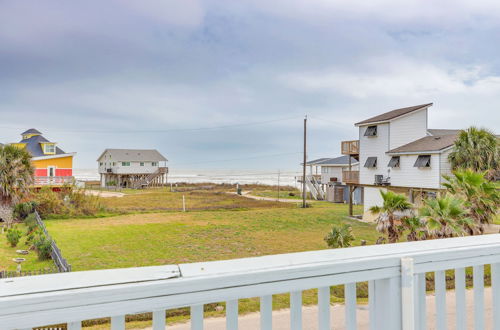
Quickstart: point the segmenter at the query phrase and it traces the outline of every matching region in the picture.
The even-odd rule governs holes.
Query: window
[[[158,162],[152,162],[151,164],[153,167],[158,166]]]
[[[140,166],[144,166],[146,164],[144,162],[140,162]]]
[[[424,168],[426,167],[430,167],[431,161],[431,156],[429,155],[419,155],[414,165],[414,167]]]
[[[103,162],[100,162],[100,166],[103,166]]]
[[[400,167],[400,156],[393,156],[390,161],[388,165],[388,167],[394,168],[396,167]]]
[[[54,154],[55,152],[55,145],[53,144],[44,144],[44,153],[47,154]]]
[[[368,126],[366,130],[365,131],[364,136],[369,136],[367,137],[373,136],[377,136],[377,126]]]
[[[130,166],[130,162],[122,162],[122,164],[121,162],[122,166]]]
[[[364,167],[370,168],[374,168],[377,167],[377,157],[368,157],[365,163]]]
[[[116,166],[116,162],[114,162],[113,161],[112,166]]]

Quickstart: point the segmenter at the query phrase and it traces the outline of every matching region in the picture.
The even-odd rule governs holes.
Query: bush
[[[22,232],[18,229],[15,226],[7,231],[6,237],[8,242],[10,243],[11,247],[16,247],[19,242],[22,235]]]
[[[334,226],[331,231],[324,239],[327,244],[330,248],[341,248],[350,247],[355,238],[352,234],[352,228],[349,224],[344,224],[340,226]]]
[[[40,191],[34,193],[33,197],[37,205],[37,209],[39,213],[42,217],[52,214],[68,214],[69,212],[67,207],[64,203],[59,193],[55,192],[49,187],[43,187]]]
[[[30,202],[24,202],[16,204],[13,211],[14,215],[14,217],[20,220],[24,219],[35,210],[36,203],[32,201],[28,201]]]
[[[34,246],[38,256],[39,260],[45,260],[50,259],[51,255],[52,245],[51,247],[52,241],[51,239],[46,237],[43,233],[39,233],[34,239],[33,242],[33,246]]]
[[[36,216],[35,213],[31,213],[25,218],[23,222],[27,227],[27,235],[28,235],[37,229],[38,225],[36,220]]]

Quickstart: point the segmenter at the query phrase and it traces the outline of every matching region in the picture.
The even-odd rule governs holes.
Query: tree
[[[486,172],[476,172],[467,168],[466,170],[458,170],[454,172],[452,176],[443,176],[447,182],[443,184],[451,194],[464,200],[464,205],[467,209],[468,215],[473,221],[473,225],[466,230],[470,235],[484,233],[484,226],[492,222],[498,211],[498,205],[500,205],[500,195],[497,183],[486,180]]]
[[[31,155],[25,150],[13,146],[7,145],[5,146],[0,146],[0,218],[6,222],[8,228],[11,226],[13,219],[13,206],[17,203],[29,192],[29,188],[33,182],[34,169],[31,163]]]
[[[389,243],[394,243],[398,241],[400,236],[404,230],[401,220],[405,217],[409,217],[413,208],[411,203],[408,201],[406,196],[395,193],[391,191],[384,192],[383,190],[379,190],[383,199],[383,206],[374,206],[369,209],[371,213],[377,215],[377,229],[378,231],[387,235]]]
[[[420,211],[420,216],[422,216],[426,226],[428,234],[431,238],[444,238],[456,236],[462,236],[466,233],[466,229],[474,224],[473,220],[468,217],[463,201],[447,193],[445,196],[441,197],[425,199],[424,204]]]
[[[408,233],[406,237],[408,242],[409,241],[414,241],[423,240],[427,239],[427,232],[424,224],[419,217],[413,216],[409,217],[403,217],[402,220],[402,225],[405,230],[408,230]]]
[[[349,224],[344,224],[340,226],[334,226],[331,231],[324,239],[330,248],[341,248],[350,247],[355,238],[352,234],[352,228]]]
[[[487,177],[490,179],[500,174],[500,152],[499,139],[493,133],[486,129],[480,129],[475,127],[471,127],[466,130],[462,131],[455,142],[453,150],[448,157],[453,170],[464,169],[471,169],[480,172],[487,171]]]

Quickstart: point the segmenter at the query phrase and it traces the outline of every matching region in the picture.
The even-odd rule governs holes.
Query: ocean
[[[201,183],[207,182],[220,184],[222,183],[233,184],[255,184],[278,185],[278,171],[240,170],[174,170],[170,169],[168,176],[168,182],[178,183],[176,182]],[[99,175],[97,169],[74,169],[74,175],[77,180],[86,181],[90,181],[99,180]],[[299,187],[295,177],[301,175],[300,171],[282,171],[279,175],[279,181],[280,185],[287,185],[295,187]]]

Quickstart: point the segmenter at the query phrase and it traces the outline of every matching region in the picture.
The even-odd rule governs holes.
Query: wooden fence
[[[51,237],[48,232],[45,225],[42,220],[37,211],[35,211],[35,217],[38,225],[42,230],[48,239],[49,238],[51,241],[51,257],[56,265],[60,273],[61,272],[70,272],[71,270],[71,266],[62,255],[62,254],[56,243]]]
[[[47,274],[60,273],[59,269],[55,268],[50,268],[48,269],[32,270],[17,272],[19,271],[0,271],[0,278],[10,278],[15,277],[30,276]]]

